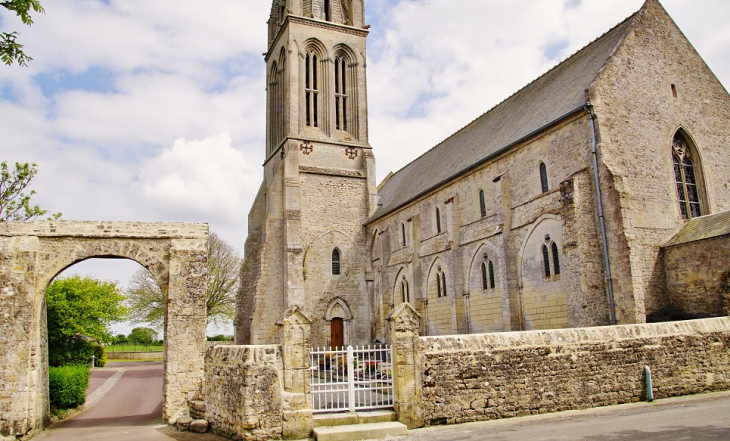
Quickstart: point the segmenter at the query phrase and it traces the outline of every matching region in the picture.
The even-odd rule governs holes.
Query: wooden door
[[[344,324],[342,318],[333,318],[331,321],[331,346],[334,348],[340,348],[344,347]]]

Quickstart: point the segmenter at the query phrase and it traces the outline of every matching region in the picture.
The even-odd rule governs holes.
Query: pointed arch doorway
[[[331,341],[331,346],[334,348],[340,348],[344,347],[344,318],[337,317],[332,319],[330,323]]]
[[[335,297],[330,303],[327,309],[325,319],[329,323],[330,331],[330,338],[329,345],[334,348],[343,348],[350,344],[349,339],[349,329],[353,316],[350,308],[346,301],[340,297]]]

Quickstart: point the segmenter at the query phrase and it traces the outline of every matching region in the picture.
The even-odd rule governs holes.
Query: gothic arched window
[[[340,275],[341,269],[341,259],[340,252],[336,247],[332,252],[332,274],[335,275]]]
[[[489,278],[487,266],[484,262],[482,262],[481,267],[482,282],[482,286],[483,290],[485,290],[489,289]]]
[[[335,125],[337,130],[346,131],[348,130],[348,97],[347,64],[344,57],[337,57],[335,61]]]
[[[442,297],[446,297],[447,296],[446,291],[446,273],[442,272],[441,275],[441,291]]]
[[[319,127],[319,111],[320,79],[319,67],[320,57],[313,51],[311,50],[306,53],[305,62],[305,125],[311,127]]]
[[[692,153],[687,142],[681,134],[677,133],[674,138],[673,143],[673,153],[672,157],[677,191],[681,214],[683,219],[687,219],[702,216],[700,192],[697,177],[696,163],[697,161],[693,160]]]
[[[545,278],[550,278],[554,276],[558,276],[561,274],[561,270],[558,246],[555,242],[551,241],[549,237],[545,239],[547,243],[542,245],[543,266]]]
[[[555,242],[553,242],[551,246],[552,259],[553,263],[553,274],[556,275],[560,275],[561,272],[558,252],[558,248]]]
[[[439,235],[442,231],[441,222],[441,214],[439,208],[436,208],[436,226],[437,232]]]
[[[494,289],[496,284],[495,283],[495,277],[493,264],[491,260],[490,260],[488,265],[489,277],[489,285],[491,289]]]
[[[544,275],[547,278],[551,276],[551,271],[550,256],[548,247],[545,245],[543,245],[542,248],[543,261]]]
[[[479,199],[480,211],[481,217],[486,217],[486,208],[484,191],[480,189],[479,194]]]
[[[401,283],[401,291],[402,303],[408,303],[410,302],[410,298],[409,287],[407,280],[403,279]]]
[[[546,193],[549,189],[547,173],[546,166],[543,162],[541,162],[539,167],[542,193]]]

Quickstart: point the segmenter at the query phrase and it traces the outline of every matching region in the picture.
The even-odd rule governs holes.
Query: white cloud
[[[241,250],[246,236],[246,217],[260,182],[265,146],[265,67],[260,54],[266,50],[266,23],[271,4],[269,0],[220,0],[208,3],[197,0],[45,0],[46,14],[35,16],[35,24],[29,28],[0,8],[0,31],[21,31],[20,41],[35,60],[26,68],[0,66],[0,160],[38,162],[40,172],[33,184],[40,205],[52,211],[63,211],[64,218],[85,220],[204,221]],[[370,141],[376,155],[379,179],[406,164],[640,8],[643,0],[583,1],[569,0],[365,0],[370,28],[368,61]],[[725,85],[730,84],[730,3],[725,0],[663,0],[663,4]],[[97,75],[110,87],[91,87],[83,82]],[[554,59],[545,52],[551,47],[563,48]],[[187,197],[204,193],[205,199]],[[230,141],[216,134],[229,133]]]
[[[164,150],[161,155],[149,161],[142,171],[140,182],[145,197],[168,210],[196,214],[204,214],[212,218],[240,219],[241,207],[245,201],[244,196],[256,191],[260,183],[261,175],[257,167],[247,162],[244,153],[231,147],[232,139],[229,133],[221,133],[198,141],[176,140],[172,147]]]
[[[402,0],[392,3],[385,0],[372,0],[379,13],[378,24],[371,32],[369,58],[370,140],[377,158],[378,180],[391,171],[396,171],[607,31],[640,8],[644,0],[583,1],[549,0],[523,0],[518,2],[505,0],[465,0],[457,2],[450,0]],[[726,25],[730,17],[730,4],[721,0],[665,0],[663,4],[724,83],[730,85],[730,30]],[[562,48],[554,58],[548,57],[548,50],[554,47]]]

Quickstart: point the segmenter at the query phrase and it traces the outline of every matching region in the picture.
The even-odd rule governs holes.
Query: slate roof
[[[379,193],[379,207],[372,216],[370,222],[383,217],[434,188],[478,165],[491,157],[582,109],[586,103],[585,91],[592,85],[625,36],[629,31],[637,16],[637,12],[596,40],[468,125],[391,176],[381,187]]]
[[[721,213],[701,217],[690,220],[678,234],[671,240],[663,246],[664,248],[698,241],[726,235],[730,235],[730,211],[726,211]]]

